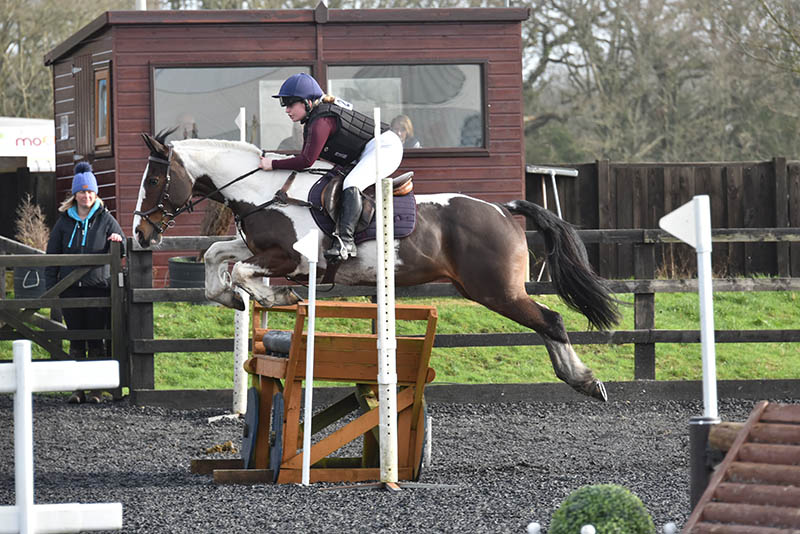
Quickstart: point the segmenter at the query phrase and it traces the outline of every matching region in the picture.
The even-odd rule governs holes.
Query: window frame
[[[112,145],[111,141],[112,137],[111,130],[112,123],[111,116],[112,111],[111,98],[111,69],[109,64],[102,67],[95,69],[93,73],[93,115],[94,119],[93,132],[94,145],[95,153],[104,153],[111,152]],[[106,85],[105,116],[104,127],[105,125],[105,136],[100,136],[100,116],[101,108],[99,99],[100,95],[99,87],[101,81],[105,81]]]
[[[435,60],[396,60],[388,61],[382,60],[348,61],[326,61],[325,80],[319,80],[324,89],[328,83],[329,68],[334,67],[382,66],[395,65],[411,66],[422,65],[451,65],[455,66],[468,65],[476,65],[480,68],[481,94],[483,105],[480,111],[483,129],[483,147],[425,147],[404,149],[404,158],[450,157],[456,156],[463,157],[488,157],[490,143],[488,121],[489,114],[488,71],[488,59],[479,59],[457,58],[459,59]]]

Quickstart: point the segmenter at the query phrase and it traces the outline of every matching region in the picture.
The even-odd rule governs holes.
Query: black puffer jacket
[[[100,254],[107,253],[111,242],[107,239],[112,233],[116,233],[123,237],[123,251],[125,236],[119,224],[99,200],[85,221],[81,221],[74,206],[61,214],[51,232],[47,247],[46,254]],[[73,287],[96,287],[105,288],[109,287],[110,268],[107,264],[92,269],[83,276]],[[76,267],[64,266],[54,266],[45,268],[46,288],[50,288],[70,273]]]

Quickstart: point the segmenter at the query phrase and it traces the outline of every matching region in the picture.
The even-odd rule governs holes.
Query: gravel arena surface
[[[206,453],[206,449],[231,439],[239,447],[244,422],[230,419],[209,423],[208,418],[224,410],[171,410],[131,405],[127,400],[96,405],[67,405],[64,396],[34,396],[35,503],[123,502],[123,533],[214,533],[219,532],[340,533],[524,533],[532,520],[542,524],[544,533],[556,508],[570,492],[586,484],[613,483],[625,486],[641,498],[651,514],[658,529],[671,520],[681,527],[688,518],[688,418],[702,414],[702,402],[649,401],[465,404],[431,403],[428,408],[432,421],[432,461],[424,470],[420,482],[458,486],[404,490],[398,493],[359,489],[319,491],[332,484],[231,486],[215,485],[210,476],[190,475],[189,466],[192,458],[226,457]],[[0,505],[14,503],[13,395],[1,395],[0,400],[0,445],[6,452],[0,460]],[[720,417],[727,421],[745,421],[756,402],[725,399],[719,403]]]

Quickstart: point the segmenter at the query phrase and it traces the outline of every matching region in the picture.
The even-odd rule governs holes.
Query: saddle
[[[320,204],[325,214],[333,221],[338,221],[339,202],[344,179],[347,174],[346,170],[337,165],[325,177],[331,176],[329,180],[322,190],[320,196]],[[375,186],[371,185],[361,192],[362,202],[362,212],[356,227],[356,233],[366,230],[374,217],[375,211]],[[409,171],[393,179],[393,196],[398,197],[407,195],[413,191],[413,171]]]

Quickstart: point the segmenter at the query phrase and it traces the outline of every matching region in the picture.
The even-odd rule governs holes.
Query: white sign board
[[[55,128],[53,120],[45,119],[35,119],[0,117],[0,157],[24,156],[28,158],[28,167],[33,172],[55,172]]]

